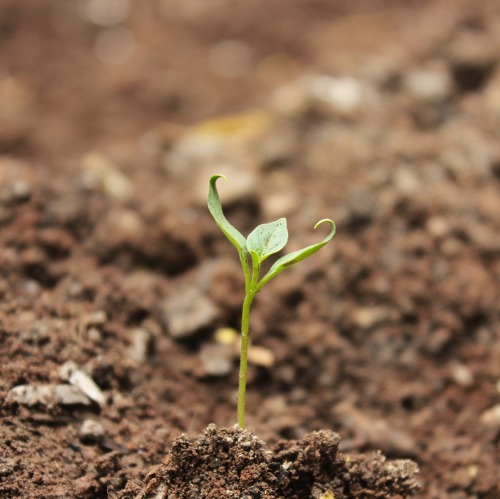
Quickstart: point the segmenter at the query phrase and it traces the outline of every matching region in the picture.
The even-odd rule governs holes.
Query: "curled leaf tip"
[[[336,226],[333,220],[324,218],[326,219],[319,220],[314,226],[314,230],[315,229],[320,225],[325,222],[329,223],[331,225],[331,229],[334,231],[336,230]]]
[[[306,247],[300,250],[293,252],[278,259],[271,267],[267,274],[262,279],[258,285],[259,289],[267,282],[273,278],[285,269],[307,258],[318,251],[332,239],[335,233],[336,229],[335,223],[330,219],[322,219],[313,227],[316,228],[321,224],[325,222],[329,223],[331,227],[327,236],[320,242]]]
[[[219,178],[223,178],[226,182],[228,181],[225,175],[221,174],[213,174],[210,179],[210,183],[215,183]]]
[[[208,204],[208,208],[218,226],[221,230],[237,249],[242,259],[246,257],[247,253],[246,246],[246,240],[242,234],[230,224],[224,215],[221,204],[216,185],[217,178],[223,177],[226,182],[227,180],[223,174],[216,174],[211,176],[209,181]]]

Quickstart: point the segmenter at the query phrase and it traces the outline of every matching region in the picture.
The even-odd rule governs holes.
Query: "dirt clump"
[[[379,452],[370,458],[366,457],[348,458],[338,451],[340,437],[332,431],[321,431],[310,434],[299,440],[278,442],[274,448],[270,449],[252,433],[236,426],[229,428],[219,428],[210,424],[201,435],[191,440],[185,434],[176,439],[163,463],[147,476],[145,489],[138,495],[136,499],[169,498],[187,499],[197,497],[209,498],[282,499],[320,498],[351,499],[369,497],[390,499],[409,497],[420,488],[416,480],[417,465],[409,460],[386,461]]]

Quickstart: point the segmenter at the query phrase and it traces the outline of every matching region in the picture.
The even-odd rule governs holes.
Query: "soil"
[[[169,497],[214,497],[270,498],[283,497],[293,499],[307,497],[324,498],[360,498],[364,497],[395,498],[406,497],[420,487],[414,478],[418,466],[409,460],[400,460],[389,463],[379,454],[369,459],[364,458],[347,460],[338,452],[339,436],[332,432],[322,431],[308,435],[299,441],[281,441],[273,453],[266,448],[265,444],[249,432],[240,429],[236,424],[234,428],[218,430],[214,425],[209,425],[206,431],[193,442],[185,435],[176,439],[164,464],[148,476],[146,488],[138,497],[142,498]]]
[[[33,498],[164,497],[400,497],[497,499],[500,495],[500,113],[500,5],[495,1],[408,1],[250,0],[246,2],[188,0],[77,2],[0,0],[0,496]],[[320,218],[332,218],[338,226],[333,241],[310,259],[281,274],[258,296],[252,313],[247,432],[234,428],[238,370],[237,341],[243,279],[235,250],[216,227],[206,208],[207,181],[212,173],[224,173],[230,181],[219,186],[228,219],[246,235],[258,224],[287,216],[291,251],[320,240],[323,227],[311,229]]]

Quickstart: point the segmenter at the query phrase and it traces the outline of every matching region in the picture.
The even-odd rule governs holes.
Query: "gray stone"
[[[90,419],[86,419],[82,424],[81,428],[80,426],[79,436],[82,442],[87,443],[97,443],[101,441],[105,435],[105,430],[102,424],[95,420]]]
[[[132,342],[129,350],[129,354],[131,359],[134,363],[140,364],[144,362],[147,358],[148,352],[150,350],[152,342],[152,337],[151,332],[144,328],[138,328],[133,331],[132,337]]]
[[[210,326],[216,318],[218,314],[217,309],[210,298],[203,294],[197,287],[186,286],[178,290],[167,299],[162,309],[162,318],[169,334],[174,338],[179,339],[187,338],[193,335],[202,328]]]
[[[67,384],[48,384],[44,385],[19,385],[12,388],[8,393],[6,399],[9,402],[16,402],[23,405],[32,406],[40,404],[48,406],[61,405],[90,405],[91,401],[78,387]]]
[[[89,398],[98,404],[102,407],[106,404],[106,398],[104,394],[98,386],[90,376],[80,369],[78,367],[74,362],[69,361],[62,365],[59,372],[62,379],[69,381],[70,384],[76,387]]]
[[[229,345],[217,344],[207,344],[202,347],[199,355],[203,368],[205,374],[211,376],[222,377],[227,375],[232,371],[233,365],[233,360],[235,356],[235,351],[233,347]]]

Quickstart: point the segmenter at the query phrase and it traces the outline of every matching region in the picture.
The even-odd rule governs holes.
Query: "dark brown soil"
[[[188,0],[72,2],[0,0],[0,496],[36,498],[130,497],[179,476],[179,464],[199,462],[203,471],[219,458],[225,467],[213,473],[235,497],[330,497],[399,497],[414,489],[410,458],[419,466],[420,498],[499,499],[500,485],[500,6],[497,1],[421,1],[249,0],[245,2]],[[310,259],[280,275],[259,295],[252,313],[252,352],[248,392],[248,426],[258,439],[234,429],[238,358],[232,335],[239,324],[243,280],[235,251],[214,224],[205,206],[208,177],[214,173],[226,174],[230,182],[219,186],[228,217],[245,235],[256,225],[286,215],[290,233],[288,252],[321,239],[311,228],[320,218],[331,217],[339,229],[332,243]],[[257,468],[230,469],[228,448],[216,444],[226,437],[254,447]],[[167,497],[205,497],[203,480],[186,496],[182,476]],[[316,464],[307,451],[311,442],[326,451]],[[210,456],[182,454],[211,444]]]
[[[397,498],[406,497],[419,488],[413,477],[417,466],[407,459],[386,463],[380,453],[370,459],[347,459],[338,452],[339,436],[333,432],[323,431],[308,435],[299,441],[281,441],[273,453],[266,449],[265,444],[252,434],[237,427],[218,430],[213,424],[196,440],[191,442],[185,435],[176,439],[164,464],[148,476],[145,490],[140,494],[139,498],[174,497],[281,498],[298,499],[306,497],[343,499],[371,497],[386,498]]]

